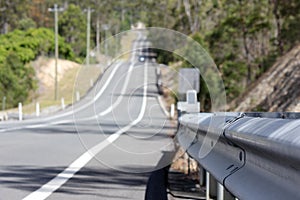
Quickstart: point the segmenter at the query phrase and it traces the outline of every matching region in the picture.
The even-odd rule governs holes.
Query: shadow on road
[[[127,173],[105,168],[96,168],[84,168],[80,171],[61,188],[56,191],[56,193],[61,193],[73,195],[90,195],[109,198],[117,198],[124,199],[124,196],[116,195],[124,190],[132,190],[132,188],[138,189],[138,186],[146,185],[150,173]],[[0,170],[0,178],[1,188],[5,187],[32,192],[36,190],[49,181],[66,168],[64,167],[46,167],[42,168],[31,166],[9,166]],[[115,190],[119,192],[108,192],[107,190]]]

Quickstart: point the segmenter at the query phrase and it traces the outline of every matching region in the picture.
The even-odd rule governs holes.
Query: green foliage
[[[181,63],[181,68],[192,68],[194,67],[199,69],[200,71],[200,93],[198,94],[198,98],[201,103],[201,110],[204,111],[210,111],[212,106],[211,102],[211,98],[210,94],[215,92],[217,91],[212,91],[212,87],[210,91],[207,85],[215,85],[216,83],[215,77],[215,73],[209,70],[209,69],[210,68],[205,66],[210,66],[212,63],[209,56],[205,50],[205,48],[206,50],[208,45],[205,41],[203,37],[200,33],[195,33],[191,35],[191,39],[187,45],[185,46],[189,49],[185,49],[181,50],[183,52],[184,58],[182,65]],[[194,48],[192,47],[196,44],[194,43],[196,42],[202,47]],[[203,76],[205,76],[207,80],[204,80]],[[193,62],[193,64],[189,62],[189,61]]]
[[[282,25],[282,32],[280,36],[284,45],[284,50],[286,51],[292,48],[295,44],[300,42],[300,37],[299,39],[300,31],[300,11],[299,13],[300,7],[300,1],[296,0],[285,1],[283,0],[277,0],[278,5],[278,9],[283,22]]]
[[[30,29],[26,31],[16,30],[7,34],[0,35],[0,51],[5,55],[12,51],[16,53],[21,61],[22,63],[27,63],[33,60],[40,55],[50,55],[54,53],[54,34],[52,30],[44,28],[37,29]],[[75,60],[74,55],[70,46],[64,42],[64,39],[60,37],[59,40],[59,53],[61,57],[66,59]],[[0,55],[0,62],[4,60]]]
[[[5,61],[8,54],[8,52],[5,47],[6,46],[1,46],[0,44],[0,63],[3,63]]]
[[[24,64],[16,53],[10,52],[6,59],[3,63],[0,63],[0,97],[7,96],[7,107],[15,107],[20,102],[25,102],[30,94],[30,92],[34,91],[37,87],[35,79],[35,73],[33,68],[29,66],[24,65]]]
[[[274,29],[272,26],[272,18],[270,14],[270,6],[266,0],[260,1],[258,0],[242,1],[223,0],[223,16],[217,21],[217,25],[207,33],[205,38],[209,43],[208,48],[221,72],[229,101],[240,95],[245,89],[251,83],[272,65],[272,56],[270,56],[274,50],[275,47],[271,45],[271,33]]]
[[[59,32],[65,39],[59,37],[59,49],[61,57],[75,60],[74,56],[84,58],[86,54],[86,14],[83,10],[90,7],[94,10],[91,20],[91,49],[95,45],[97,24],[100,29],[102,41],[106,33],[113,34],[130,29],[131,25],[141,21],[148,27],[162,27],[172,29],[193,37],[197,41],[208,51],[218,67],[223,77],[228,99],[231,100],[242,93],[251,84],[261,76],[275,61],[278,57],[282,55],[295,45],[300,42],[300,0],[226,0],[199,1],[185,0],[171,0],[159,1],[147,0],[143,1],[121,0],[93,0],[85,1],[71,0],[60,2],[53,0],[2,0],[0,4],[0,33],[9,33],[0,36],[0,64],[5,62],[9,52],[14,51],[20,60],[25,63],[33,59],[38,55],[52,56],[54,52],[54,32],[47,29],[31,29],[37,27],[47,27],[53,29],[54,23],[54,16],[47,9],[57,2],[59,7],[65,7],[64,11],[59,13]],[[170,52],[160,49],[158,53],[158,61],[166,64],[182,59]],[[119,40],[108,48],[108,53],[113,56],[119,44]],[[208,99],[208,93],[203,87],[203,93],[201,99]],[[200,52],[189,52],[189,56],[193,59]],[[163,38],[163,42],[172,43],[171,38]],[[105,31],[101,25],[108,24],[110,28]],[[184,62],[182,67],[191,67],[190,63]],[[150,38],[154,44],[157,38]],[[23,31],[14,30],[19,29]]]
[[[36,83],[34,74],[34,70],[28,63],[41,55],[51,55],[54,51],[54,35],[53,31],[45,28],[41,28],[37,29],[29,29],[25,31],[17,30],[0,36],[0,97],[7,96],[7,105],[10,107],[16,106],[20,102],[25,102],[30,95],[36,88]],[[70,46],[64,42],[63,38],[59,37],[59,52],[62,57],[70,60],[74,60],[74,54]]]
[[[22,30],[26,30],[34,28],[36,28],[36,24],[35,21],[34,21],[30,18],[25,18],[23,19],[22,19],[18,22],[17,27],[17,29]]]
[[[170,52],[163,48],[165,47],[164,44],[168,44],[168,46],[173,46],[171,45],[177,42],[172,40],[174,39],[166,34],[161,34],[161,32],[160,32],[156,34],[151,34],[148,36],[148,40],[150,40],[154,47],[159,48],[161,49],[155,49],[155,51],[157,54],[157,61],[160,63],[168,64],[169,62],[173,62],[177,60],[178,60],[178,58],[174,52]]]
[[[59,19],[59,33],[65,37],[66,42],[70,44],[76,55],[76,56],[85,57],[86,55],[86,29],[87,25],[86,18],[86,13],[83,12],[79,6],[72,4],[68,5],[68,9],[61,13],[60,12]]]
[[[244,90],[245,84],[244,78],[247,73],[247,67],[245,63],[241,62],[234,62],[229,60],[224,62],[223,62],[221,66],[220,66],[225,87],[225,89],[227,94],[227,98],[230,100],[234,99],[236,97]]]
[[[28,9],[30,2],[29,0],[1,0],[0,3],[0,11],[1,9],[0,16],[0,33],[7,33],[14,30],[16,27],[17,29],[20,19],[21,19],[25,17],[25,13]]]

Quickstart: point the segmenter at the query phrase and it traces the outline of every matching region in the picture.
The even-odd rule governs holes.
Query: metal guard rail
[[[223,186],[239,199],[248,200],[248,199],[265,200],[300,199],[300,117],[299,113],[227,113],[222,116],[210,113],[198,113],[196,114],[185,114],[179,120],[179,127],[177,135],[178,142],[192,157],[198,161],[200,165],[216,178],[218,182],[223,184]],[[200,156],[199,153],[204,140],[214,147],[206,156]],[[212,122],[220,120],[226,120],[224,124],[217,124]]]

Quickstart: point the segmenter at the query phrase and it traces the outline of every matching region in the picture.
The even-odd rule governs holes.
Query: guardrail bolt
[[[239,160],[242,161],[243,159],[243,152],[240,152],[239,155]]]

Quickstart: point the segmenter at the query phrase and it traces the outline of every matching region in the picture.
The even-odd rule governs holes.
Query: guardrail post
[[[199,180],[200,187],[201,186],[205,186],[206,178],[206,171],[202,166],[198,165]]]
[[[61,98],[61,105],[63,111],[65,109],[65,105],[64,98]]]
[[[224,200],[224,188],[222,184],[218,183],[217,184],[217,200]]]
[[[22,109],[22,103],[19,103],[18,105],[19,117],[19,121],[22,121],[22,114],[23,116]]]
[[[40,114],[40,106],[39,102],[36,102],[36,116],[38,117]]]
[[[219,183],[216,184],[218,184],[217,187],[217,200],[236,200],[236,199],[228,190],[224,189],[223,185]]]
[[[210,175],[209,172],[206,172],[206,200],[210,200],[210,194],[209,196],[210,190],[210,177],[209,179]]]
[[[211,198],[215,198],[217,195],[217,183],[216,179],[212,176],[211,176],[209,172],[206,172],[206,199],[209,200]]]

